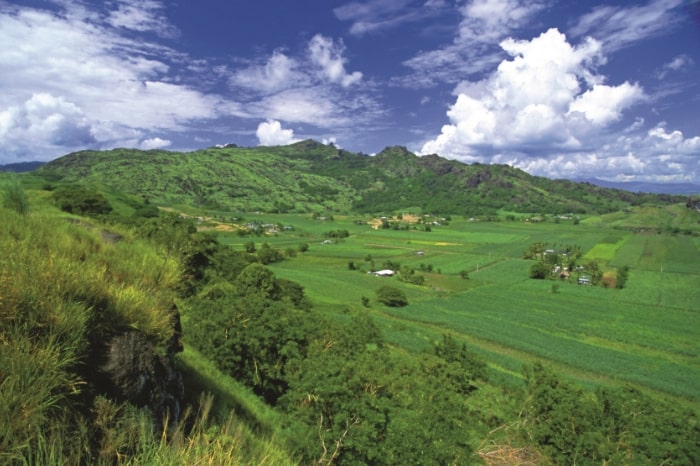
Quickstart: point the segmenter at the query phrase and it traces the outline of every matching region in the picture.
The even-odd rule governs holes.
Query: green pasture
[[[629,237],[616,253],[611,264],[616,266],[625,265],[646,271],[671,272],[696,274],[700,273],[700,250],[697,239],[689,236],[649,234],[638,234]]]
[[[406,230],[380,229],[354,223],[358,219],[369,221],[370,217],[336,217],[332,221],[312,219],[310,215],[270,216],[270,222],[294,225],[294,230],[257,238],[222,237],[225,242],[242,245],[249,240],[282,248],[307,242],[310,250],[271,267],[277,275],[300,283],[316,306],[331,313],[368,312],[379,322],[390,342],[411,352],[426,349],[448,331],[486,359],[496,378],[507,383],[517,382],[523,364],[544,359],[583,384],[634,385],[646,390],[695,403],[700,399],[700,243],[697,237],[654,233],[638,233],[612,228],[603,221],[576,225],[571,223],[475,222],[460,218],[450,220],[449,225],[433,226],[429,232],[410,227]],[[536,241],[556,247],[578,244],[584,253],[582,261],[599,260],[605,271],[614,275],[616,268],[630,266],[628,285],[623,290],[580,285],[559,281],[529,279],[529,270],[534,261],[521,259],[524,251]],[[409,285],[394,277],[376,277],[369,274],[368,254],[378,270],[386,259],[410,266],[426,277],[424,286]],[[387,308],[376,301],[374,291],[386,283],[405,291],[410,304],[402,308]],[[323,245],[325,231],[347,229],[351,236]],[[432,266],[432,273],[420,272],[420,264]],[[370,297],[370,308],[362,307],[362,297]],[[465,280],[458,274],[465,269],[470,276]],[[347,268],[351,260],[358,270]]]

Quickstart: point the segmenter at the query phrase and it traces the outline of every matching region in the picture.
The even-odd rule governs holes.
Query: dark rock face
[[[128,331],[109,340],[106,345],[105,363],[101,368],[102,382],[108,393],[120,401],[127,401],[139,407],[148,407],[158,419],[168,418],[171,425],[179,420],[180,412],[180,405],[184,395],[184,388],[182,378],[170,359],[157,353],[152,344],[143,333],[136,331]]]

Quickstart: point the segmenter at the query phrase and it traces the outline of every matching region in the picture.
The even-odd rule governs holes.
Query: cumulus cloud
[[[700,138],[685,139],[679,131],[668,132],[660,125],[646,133],[642,132],[643,120],[637,120],[619,137],[612,136],[611,126],[620,122],[625,110],[647,98],[641,85],[625,82],[616,85],[604,84],[606,78],[593,72],[594,65],[604,59],[601,46],[596,40],[588,39],[575,46],[569,44],[565,36],[554,28],[529,41],[504,40],[501,45],[512,58],[503,61],[491,75],[481,81],[460,83],[456,88],[457,98],[447,113],[449,121],[435,138],[424,143],[420,152],[424,154],[434,153],[467,162],[507,163],[537,174],[575,178],[583,174],[624,173],[640,175],[657,171],[672,174],[675,168],[664,161],[662,155],[672,154],[674,161],[698,153]]]
[[[362,73],[357,71],[351,73],[347,73],[344,65],[346,61],[343,55],[345,49],[342,41],[336,42],[329,38],[317,33],[310,41],[308,47],[311,61],[320,68],[321,75],[330,82],[341,84],[344,88],[360,82],[362,78]]]
[[[700,174],[700,166],[697,160],[700,149],[700,137],[687,138],[680,131],[674,130],[670,131],[661,123],[646,131],[637,131],[638,126],[636,122],[630,131],[614,137],[608,137],[598,146],[586,152],[562,154],[555,154],[548,157],[512,160],[513,164],[531,173],[561,178],[579,178],[596,177],[619,181],[684,182],[695,182]],[[502,162],[506,163],[505,157]]]
[[[38,158],[34,151],[54,151],[58,148],[66,146],[71,147],[92,144],[95,140],[90,123],[81,109],[73,103],[47,93],[38,93],[33,95],[26,101],[18,105],[11,106],[0,112],[0,142],[6,151],[11,153],[18,152],[25,154],[26,158],[34,159]]]
[[[172,141],[166,139],[162,139],[158,137],[153,137],[155,138],[150,138],[145,140],[140,143],[140,148],[144,150],[148,150],[157,149],[170,146]]]
[[[289,129],[283,129],[280,122],[276,120],[268,120],[259,124],[256,133],[260,145],[267,146],[277,146],[288,145],[300,141],[300,139],[295,139],[293,130]]]

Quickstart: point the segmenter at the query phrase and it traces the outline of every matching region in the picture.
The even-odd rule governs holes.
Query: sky
[[[186,151],[232,143],[240,146],[283,145],[310,138],[354,152],[376,154],[387,146],[402,145],[418,155],[434,154],[464,162],[508,164],[539,176],[574,179],[598,178],[613,181],[685,182],[700,183],[700,0],[597,1],[555,0],[236,0],[29,0],[0,2],[0,163],[51,160],[77,150],[124,147]]]

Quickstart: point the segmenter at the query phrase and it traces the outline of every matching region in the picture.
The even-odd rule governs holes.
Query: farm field
[[[663,396],[695,404],[700,403],[700,246],[697,236],[639,233],[614,229],[601,222],[580,223],[479,222],[452,218],[424,232],[423,225],[408,224],[408,229],[373,229],[370,217],[351,216],[320,220],[307,215],[263,215],[255,221],[293,226],[293,230],[262,236],[243,237],[221,232],[220,241],[240,249],[249,241],[283,249],[307,243],[309,251],[269,266],[278,276],[300,282],[317,308],[341,315],[357,311],[370,313],[382,327],[389,341],[409,351],[419,351],[449,332],[487,360],[496,380],[517,385],[523,363],[541,360],[582,384],[632,385]],[[595,259],[605,273],[614,273],[617,268],[629,266],[629,278],[624,289],[584,286],[560,280],[537,280],[529,278],[529,269],[535,261],[522,259],[523,252],[536,241],[556,247],[579,245],[583,254],[581,264]],[[426,278],[423,286],[407,284],[395,277],[379,277],[366,273],[372,269],[381,269],[385,260],[410,266]],[[386,283],[405,291],[410,305],[395,309],[376,302],[374,291]],[[327,241],[325,232],[347,230],[349,237]],[[363,297],[370,300],[369,308],[362,305]],[[466,280],[459,275],[468,272]]]

